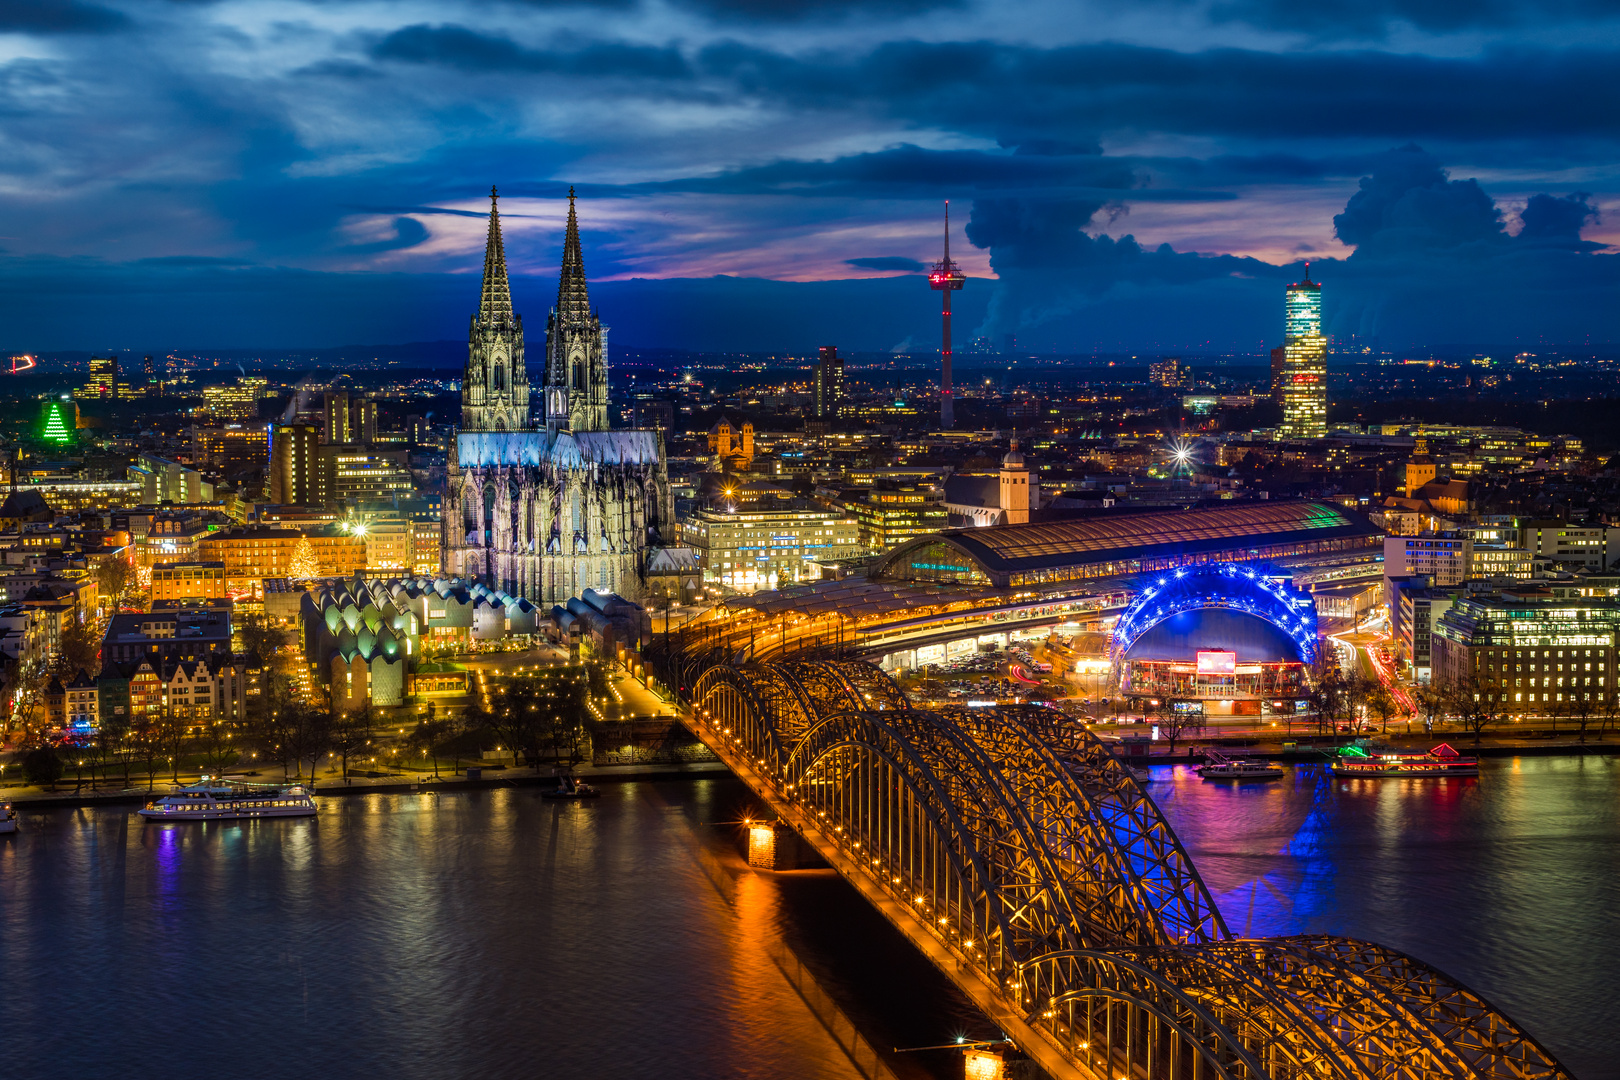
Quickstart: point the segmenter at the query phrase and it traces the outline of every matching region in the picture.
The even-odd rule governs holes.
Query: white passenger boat
[[[15,833],[18,827],[15,811],[10,803],[0,803],[0,835]]]
[[[1217,751],[1210,750],[1205,753],[1207,763],[1197,769],[1200,776],[1207,780],[1227,780],[1248,781],[1271,780],[1280,778],[1285,774],[1280,766],[1266,761],[1231,759]]]
[[[205,775],[197,784],[185,786],[149,803],[137,812],[145,819],[163,821],[224,820],[314,816],[318,811],[309,790],[301,785],[252,784],[238,781],[218,780]]]

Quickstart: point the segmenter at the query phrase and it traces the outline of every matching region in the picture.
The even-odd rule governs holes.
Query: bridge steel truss
[[[1569,1074],[1537,1042],[1476,994],[1414,958],[1368,942],[1325,936],[1234,939],[1186,853],[1145,790],[1097,738],[1056,710],[1032,706],[919,711],[877,667],[858,661],[716,664],[696,679],[688,698],[694,727],[768,802],[913,938],[925,926],[931,955],[961,986],[970,974],[1037,1038],[1023,1048],[1053,1075],[1139,1080],[1441,1080],[1568,1080]]]

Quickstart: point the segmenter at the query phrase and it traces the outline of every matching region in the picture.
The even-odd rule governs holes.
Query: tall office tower
[[[143,357],[143,375],[147,388],[147,395],[155,397],[162,397],[162,385],[156,369],[155,356],[148,354]]]
[[[349,393],[345,391],[335,391],[324,394],[325,417],[324,434],[324,442],[329,445],[344,444],[353,442]]]
[[[819,352],[819,363],[816,374],[815,393],[815,413],[818,418],[835,418],[841,415],[844,396],[844,361],[838,355],[836,346],[821,346]]]
[[[116,397],[119,365],[116,356],[98,357],[92,355],[89,362],[89,378],[80,392],[81,397],[110,399]]]
[[[1286,362],[1286,347],[1278,346],[1270,350],[1270,385],[1269,394],[1273,401],[1280,407],[1282,403],[1282,391]]]
[[[947,200],[946,207],[943,260],[932,265],[929,277],[931,289],[942,292],[942,360],[940,390],[941,398],[941,427],[948,430],[954,426],[954,407],[952,369],[951,293],[963,288],[965,276],[951,259],[949,253],[949,221]]]
[[[276,427],[274,432],[270,464],[269,495],[271,502],[284,505],[323,506],[325,492],[320,490],[319,448],[322,428],[314,423],[294,423]]]
[[[375,399],[368,397],[354,399],[351,408],[351,435],[354,441],[367,445],[375,444],[377,429],[377,407]]]
[[[1321,286],[1310,280],[1307,263],[1305,280],[1287,286],[1285,297],[1285,336],[1282,381],[1282,399],[1283,419],[1280,431],[1285,438],[1306,439],[1326,437],[1325,339],[1321,332]]]

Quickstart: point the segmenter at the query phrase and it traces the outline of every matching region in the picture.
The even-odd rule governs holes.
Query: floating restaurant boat
[[[18,826],[15,811],[10,803],[2,803],[0,807],[0,834],[9,834],[17,832]]]
[[[1400,754],[1390,750],[1356,744],[1343,747],[1332,767],[1332,774],[1343,777],[1394,777],[1427,778],[1478,776],[1479,770],[1478,758],[1460,754],[1448,744],[1443,743],[1424,754]]]
[[[149,803],[136,813],[150,821],[233,820],[314,816],[318,811],[309,790],[302,785],[253,784],[237,781],[223,781],[204,775],[197,784],[186,786]]]
[[[1273,763],[1265,761],[1232,759],[1215,750],[1209,750],[1205,752],[1206,764],[1196,770],[1203,779],[1214,780],[1254,781],[1280,779],[1284,774],[1283,768]]]

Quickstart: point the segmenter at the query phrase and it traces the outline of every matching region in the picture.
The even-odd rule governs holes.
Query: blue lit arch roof
[[[1110,648],[1116,665],[1144,633],[1177,614],[1195,609],[1220,608],[1235,610],[1264,620],[1285,633],[1298,648],[1302,661],[1313,663],[1318,649],[1317,615],[1312,597],[1289,584],[1266,577],[1265,568],[1249,564],[1220,563],[1169,571],[1149,579],[1137,598],[1117,622]]]

